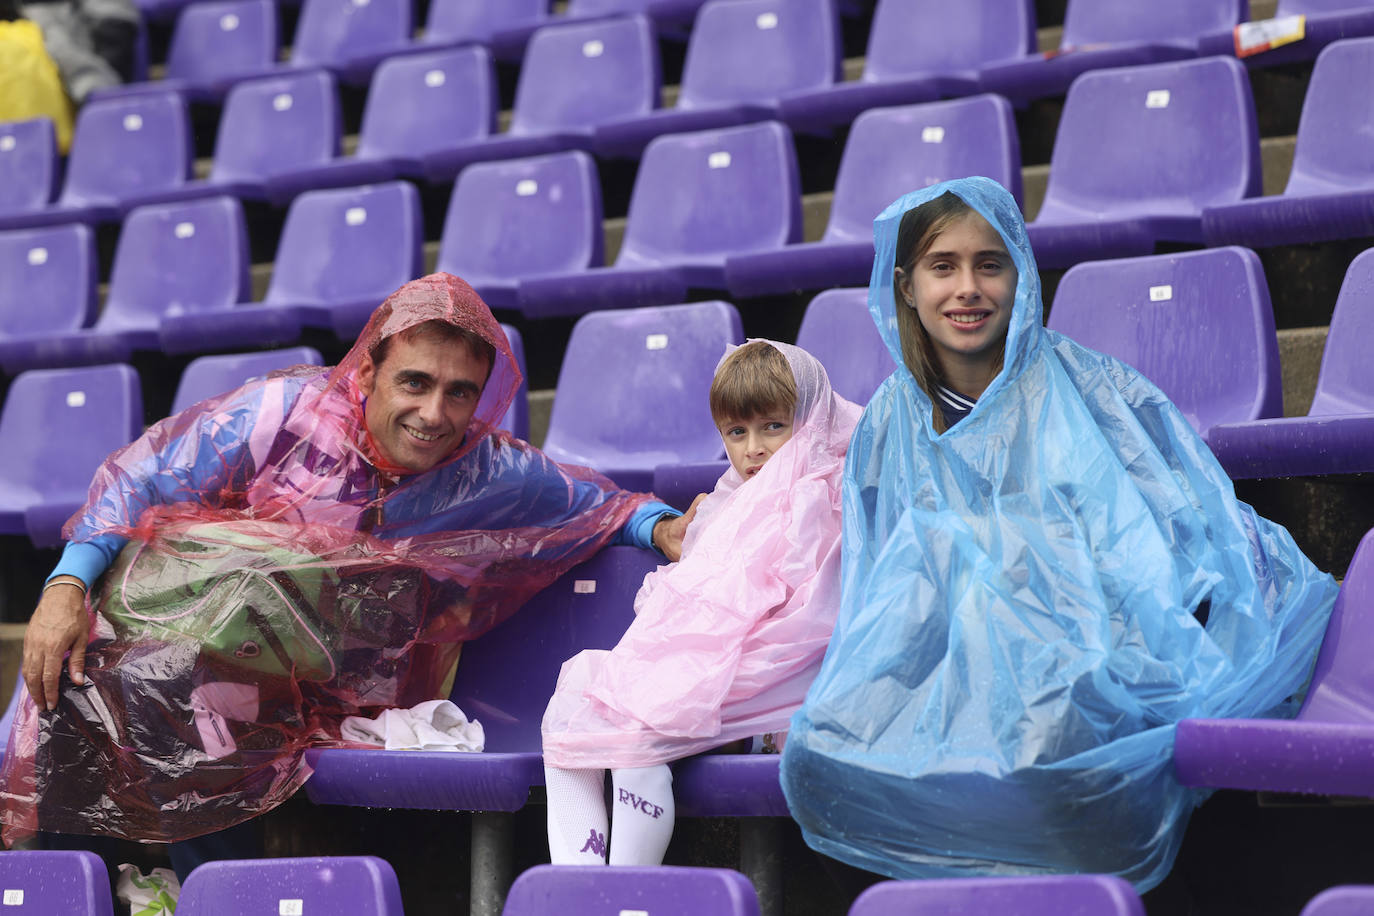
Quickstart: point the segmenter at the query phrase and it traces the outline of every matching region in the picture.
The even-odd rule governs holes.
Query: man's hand
[[[707,494],[703,493],[696,496],[685,515],[661,519],[655,524],[652,536],[653,542],[664,554],[670,562],[677,562],[681,557],[683,539],[689,525],[695,516],[698,506]]]
[[[29,692],[39,706],[50,711],[56,708],[59,696],[58,686],[64,654],[70,649],[69,670],[73,683],[83,684],[84,657],[89,635],[84,589],[75,581],[60,580],[46,588],[25,632],[22,667],[22,674]]]

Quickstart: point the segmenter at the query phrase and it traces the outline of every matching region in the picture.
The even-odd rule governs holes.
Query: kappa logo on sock
[[[606,854],[606,845],[605,836],[592,829],[589,832],[589,838],[580,851],[584,853],[589,851],[604,858]]]
[[[618,801],[631,807],[635,808],[658,820],[664,809],[645,800],[624,789],[618,789]]]

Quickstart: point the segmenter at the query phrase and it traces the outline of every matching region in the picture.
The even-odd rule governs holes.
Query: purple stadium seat
[[[89,227],[79,224],[64,225],[0,232],[0,366],[11,339],[73,331],[91,324],[97,315],[97,259],[93,235]]]
[[[18,214],[39,211],[48,207],[57,189],[59,172],[56,139],[52,121],[46,117],[31,120],[0,123],[0,215]]]
[[[1374,35],[1374,0],[1279,0],[1273,18],[1301,15],[1305,16],[1303,39],[1248,56],[1244,60],[1252,69],[1314,60],[1325,47],[1338,40]],[[1235,54],[1234,29],[1229,29],[1204,36],[1199,43],[1199,55]]]
[[[1069,90],[1058,130],[1044,201],[1035,220],[1026,227],[1040,268],[1063,268],[1085,259],[1149,255],[1157,241],[1201,243],[1201,214],[1205,208],[1260,194],[1261,168],[1255,114],[1246,71],[1233,57],[1207,59],[1091,72],[1080,77]]]
[[[999,61],[1027,56],[1036,50],[1034,0],[967,0],[957,5],[938,0],[879,0],[874,12],[861,80],[783,96],[778,117],[796,129],[828,128],[850,123],[859,113],[876,107],[926,102],[942,97],[966,95],[978,91],[978,69]],[[941,28],[912,29],[909,23],[939,21]]]
[[[78,113],[62,191],[56,202],[44,209],[0,216],[0,230],[70,222],[116,222],[132,207],[152,199],[155,191],[182,186],[190,176],[192,149],[186,103],[178,93],[162,91],[90,100]]]
[[[396,181],[362,187],[309,191],[294,200],[287,213],[265,300],[257,306],[224,308],[164,318],[159,332],[163,350],[170,353],[249,348],[294,343],[304,326],[330,328],[342,339],[352,341],[380,302],[402,285],[421,274],[423,265],[421,214],[418,193],[410,183]]]
[[[1322,643],[1306,698],[1296,719],[1184,719],[1177,726],[1174,755],[1175,772],[1183,785],[1309,794],[1374,797],[1374,769],[1368,765],[1374,753],[1374,682],[1368,660],[1374,648],[1374,534],[1373,530],[1362,538],[1344,579]]]
[[[1069,0],[1065,15],[1062,38],[1058,52],[1049,55],[1032,54],[1024,59],[989,65],[980,72],[981,89],[1002,94],[1015,101],[1062,94],[1079,75],[1092,70],[1186,59],[1197,56],[1199,39],[1208,33],[1233,27],[1244,19],[1248,11],[1248,0],[1159,0],[1145,5],[1136,0]]]
[[[731,294],[742,297],[867,283],[873,265],[873,220],[889,203],[910,190],[952,178],[980,175],[998,180],[1021,200],[1021,170],[1019,146],[1011,105],[999,96],[985,95],[964,99],[866,111],[854,121],[840,165],[826,230],[820,241],[728,257],[726,264],[726,281]]]
[[[1232,479],[1369,472],[1374,471],[1374,366],[1368,358],[1367,345],[1374,335],[1374,248],[1356,257],[1347,271],[1330,325],[1314,398],[1307,416],[1218,425],[1209,432],[1208,443]]]
[[[311,749],[306,758],[315,770],[305,789],[314,803],[375,807],[473,811],[473,843],[472,912],[497,913],[513,877],[513,812],[525,807],[531,787],[543,785],[541,721],[563,661],[585,648],[611,648],[633,618],[633,600],[645,575],[661,562],[655,553],[630,547],[610,547],[571,570],[531,600],[513,618],[466,645],[449,698],[485,728],[486,750],[478,755],[337,748]]]
[[[226,308],[248,297],[250,289],[250,267],[245,224],[239,201],[227,196],[176,204],[152,205],[135,209],[124,222],[115,256],[105,305],[93,327],[42,335],[29,335],[0,344],[0,364],[10,373],[38,368],[128,361],[135,350],[159,350],[158,324],[168,315],[189,315],[206,310]]]
[[[343,82],[353,85],[366,85],[377,64],[386,56],[406,50],[410,45],[412,30],[413,0],[303,0],[288,66],[307,68],[328,68]]]
[[[61,526],[85,502],[92,475],[111,451],[125,445],[143,431],[141,387],[133,368],[123,364],[94,367],[40,370],[20,374],[11,384],[0,417],[0,440],[6,444],[0,455],[0,534],[27,534],[37,547],[58,546]]]
[[[170,411],[174,415],[201,401],[233,390],[251,379],[264,376],[273,371],[300,365],[323,366],[323,358],[316,349],[308,347],[296,347],[284,349],[198,357],[190,362],[182,373]]]
[[[1200,434],[1206,436],[1215,424],[1282,416],[1282,392],[1276,333],[1268,292],[1258,257],[1248,249],[1232,247],[1077,265],[1066,273],[1058,287],[1047,326],[1086,346],[1116,357],[1133,366],[1163,390]]]
[[[790,131],[774,121],[754,125],[656,138],[645,151],[631,196],[623,241],[613,267],[521,280],[518,291],[519,308],[529,317],[581,314],[589,311],[685,301],[688,288],[725,289],[725,260],[732,254],[775,249],[800,240],[802,227],[799,176]]]
[[[523,51],[523,43],[507,41],[497,45],[495,39],[500,33],[515,31],[527,38],[529,32],[550,20],[549,0],[432,0],[421,40],[428,43],[444,44],[481,43],[491,46],[499,60],[518,61]]]
[[[607,121],[645,115],[657,106],[661,85],[657,40],[649,21],[642,16],[628,16],[577,24],[551,25],[539,29],[529,42],[519,76],[510,128],[508,132],[429,153],[423,157],[425,176],[434,182],[452,179],[463,166],[473,162],[515,158],[578,148],[590,149],[595,127]]]
[[[1374,886],[1360,886],[1349,885],[1330,888],[1315,896],[1304,908],[1299,916],[1363,916],[1374,911]]]
[[[575,914],[650,913],[657,916],[758,916],[760,910],[756,893],[745,876],[729,869],[661,866],[653,867],[615,867],[538,865],[522,873],[511,888],[502,916],[543,916],[554,911]]]
[[[576,323],[565,351],[544,451],[557,461],[595,468],[627,490],[649,491],[655,467],[662,464],[715,460],[724,456],[723,445],[710,414],[707,397],[716,366],[728,345],[744,342],[738,312],[727,302],[704,302],[692,304],[590,313]]]
[[[1374,153],[1364,138],[1374,124],[1374,108],[1351,97],[1350,86],[1367,85],[1374,77],[1374,37],[1339,41],[1320,53],[1314,68],[1301,113],[1292,168],[1284,194],[1208,207],[1201,218],[1204,237],[1209,245],[1236,244],[1259,247],[1374,236]]]
[[[499,427],[512,433],[517,439],[528,440],[529,434],[528,378],[522,335],[515,327],[503,323],[501,327],[505,333],[513,354],[524,378],[516,394]]]
[[[884,881],[870,887],[857,898],[849,911],[849,916],[887,916],[899,913],[909,916],[962,916],[975,913],[994,913],[1005,916],[1145,916],[1145,909],[1139,896],[1129,883],[1117,877],[1104,875],[1060,875],[1048,876],[963,878],[916,881]]]
[[[19,916],[110,916],[114,913],[106,866],[99,856],[92,852],[83,850],[13,850],[0,852],[0,891],[5,902],[4,907]]]
[[[604,264],[601,193],[595,161],[579,150],[538,157],[474,164],[460,172],[451,196],[437,258],[437,269],[466,279],[492,308],[516,308],[518,284],[523,277],[575,273]]]
[[[689,39],[676,107],[603,123],[595,129],[595,152],[602,157],[637,157],[654,137],[665,134],[725,127],[777,118],[779,98],[789,93],[831,86],[842,77],[839,22],[833,0],[711,0],[700,9]]]
[[[189,875],[176,904],[180,916],[254,916],[271,913],[346,913],[352,916],[402,916],[403,910],[399,885],[393,867],[385,860],[371,856],[323,857],[212,861],[200,865]]]

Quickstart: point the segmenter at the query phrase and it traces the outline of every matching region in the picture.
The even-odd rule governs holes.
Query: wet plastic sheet
[[[1114,872],[1144,889],[1160,882],[1172,863],[1190,811],[1204,796],[1174,780],[1171,757],[1174,724],[1186,717],[1292,715],[1288,699],[1308,678],[1336,593],[1334,580],[1314,568],[1284,531],[1236,500],[1231,483],[1198,436],[1161,392],[1131,368],[1042,328],[1038,277],[1019,213],[1009,195],[988,179],[967,179],[915,192],[897,201],[878,218],[870,310],[900,367],[876,392],[858,426],[846,461],[842,604],[834,638],[785,746],[781,779],[792,811],[814,849],[864,868],[902,878],[1021,873]],[[905,368],[896,331],[892,283],[897,229],[903,212],[948,190],[963,198],[1000,231],[1019,272],[1003,370],[967,417],[941,436],[933,432],[931,402]]]
[[[475,292],[454,277],[438,275],[409,283],[384,303],[345,360],[334,371],[297,370],[271,376],[163,421],[108,460],[96,476],[87,506],[67,525],[68,539],[129,541],[93,595],[93,627],[83,688],[64,680],[58,711],[41,714],[27,697],[18,715],[0,780],[0,815],[7,843],[34,829],[171,842],[232,825],[283,802],[310,775],[302,753],[312,743],[337,741],[341,718],[434,699],[462,644],[504,619],[534,593],[609,541],[646,497],[621,491],[592,471],[562,466],[495,429],[521,379],[503,333]],[[410,477],[387,466],[366,433],[356,375],[364,354],[376,341],[433,318],[469,328],[496,348],[496,363],[460,449],[438,466]]]

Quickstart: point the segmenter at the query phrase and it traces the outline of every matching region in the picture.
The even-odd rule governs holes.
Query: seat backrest
[[[1060,47],[1065,50],[1099,43],[1181,43],[1192,47],[1203,34],[1229,30],[1248,18],[1248,0],[1160,0],[1147,4],[1134,0],[1069,0],[1064,16],[1064,29]]]
[[[340,65],[352,59],[399,50],[409,43],[413,29],[413,0],[303,0],[292,46],[290,61],[292,66],[308,67]]]
[[[340,111],[334,77],[326,70],[305,70],[243,81],[228,91],[220,120],[210,178],[215,181],[260,180],[278,173],[326,163],[338,155],[340,146]]]
[[[1303,909],[1300,916],[1361,916],[1374,911],[1374,886],[1362,886],[1349,885],[1332,887],[1316,895]]]
[[[178,15],[167,53],[166,76],[196,82],[257,74],[274,67],[277,58],[278,24],[276,8],[272,0],[213,0],[186,5]]]
[[[866,404],[878,386],[897,368],[869,313],[866,288],[828,289],[812,299],[807,308],[797,335],[796,344],[817,358],[825,368],[833,389],[842,396],[860,405]]]
[[[883,881],[868,888],[854,901],[848,916],[886,916],[897,912],[908,916],[962,916],[969,913],[995,913],[1001,916],[1061,916],[1072,913],[1076,916],[1145,916],[1144,906],[1132,886],[1120,878],[1104,875],[1064,875],[1054,876],[958,878],[920,881]]]
[[[743,342],[739,313],[731,303],[716,302],[595,312],[580,317],[566,347],[544,451],[556,460],[596,467],[607,458],[632,459],[639,466],[714,460],[723,456],[723,445],[708,408],[708,393],[715,369],[727,346]]]
[[[177,92],[151,91],[90,100],[78,112],[60,204],[74,206],[109,203],[135,192],[181,186],[189,178],[193,153],[186,103]]]
[[[274,350],[203,356],[192,360],[182,373],[171,409],[173,415],[201,401],[233,390],[251,379],[263,376],[273,371],[299,365],[323,366],[323,358],[315,348],[301,346]]]
[[[142,431],[142,397],[138,377],[130,366],[119,364],[93,367],[35,370],[19,374],[10,386],[0,418],[0,440],[6,444],[0,451],[0,506],[23,507],[54,497],[68,497],[81,503],[95,471],[110,452],[127,444]]]
[[[566,13],[569,18],[578,17],[586,17],[627,13],[647,13],[652,5],[653,0],[568,0]]]
[[[96,317],[98,264],[93,233],[89,227],[77,223],[39,228],[0,232],[0,336],[65,332],[88,326]]]
[[[27,120],[0,123],[0,215],[36,211],[46,207],[56,191],[59,171],[55,131],[52,121],[46,117]]]
[[[1061,279],[1047,325],[1086,346],[1113,356],[1133,366],[1163,390],[1200,434],[1217,424],[1243,422],[1283,415],[1277,339],[1268,292],[1258,256],[1247,248],[1229,247],[1074,265]]]
[[[616,265],[626,267],[724,256],[758,250],[772,250],[801,239],[801,188],[790,131],[775,121],[740,127],[661,136],[650,142],[643,155],[631,195],[624,237]]]
[[[942,0],[878,0],[869,34],[863,74],[864,81],[881,81],[919,74],[948,73],[971,70],[1034,53],[1037,47],[1034,0],[968,0],[952,4]],[[939,29],[916,27],[918,23],[940,21]]]
[[[1298,14],[1317,15],[1346,12],[1374,6],[1374,0],[1278,0],[1275,16],[1279,17]]]
[[[528,440],[529,436],[528,375],[522,336],[516,327],[503,323],[501,327],[505,333],[514,357],[522,375],[522,381],[511,404],[501,422],[499,427],[510,432],[519,439]]]
[[[418,191],[408,182],[395,181],[360,187],[311,191],[296,197],[288,210],[265,303],[308,304],[375,298],[378,304],[407,281],[420,276],[423,265],[423,230]]]
[[[537,25],[549,19],[549,0],[432,0],[429,6],[423,38],[426,42],[445,43],[468,42],[489,42],[494,35],[504,30]]]
[[[0,889],[3,893],[6,908],[15,907],[11,912],[46,916],[113,916],[113,907],[106,867],[101,858],[93,852],[82,850],[13,850],[0,853]]]
[[[157,327],[163,317],[228,307],[251,298],[251,264],[245,220],[240,202],[234,197],[218,196],[184,203],[153,205],[135,208],[124,221],[114,259],[106,303],[95,327],[106,331]]]
[[[1374,248],[1355,257],[1347,270],[1329,327],[1314,398],[1308,416],[1325,416],[1358,413],[1374,413],[1374,363],[1368,358],[1367,345],[1374,337],[1374,264]]]
[[[245,916],[262,913],[347,913],[356,916],[403,916],[399,885],[393,868],[385,860],[371,856],[323,857],[212,861],[198,866],[186,880],[177,903],[177,912],[183,916]]]
[[[1309,690],[1298,718],[1322,722],[1367,724],[1374,720],[1374,676],[1367,661],[1374,650],[1374,529],[1362,538],[1347,570],[1322,642]]]
[[[657,36],[648,18],[636,15],[581,23],[545,26],[534,33],[528,44],[519,76],[510,131],[513,136],[550,133],[562,130],[584,130],[599,123],[642,116],[657,107],[661,86]]]
[[[1284,194],[1342,193],[1353,189],[1374,187],[1374,150],[1367,141],[1368,133],[1374,129],[1374,105],[1363,95],[1351,95],[1350,86],[1369,85],[1374,79],[1374,36],[1335,42],[1321,51],[1314,65],[1301,112],[1292,167]]]
[[[569,571],[528,601],[515,616],[467,644],[449,698],[469,716],[483,723],[487,752],[539,751],[542,747],[541,723],[563,662],[585,648],[613,648],[633,619],[633,601],[645,575],[662,561],[655,553],[633,547],[609,547]]]
[[[1261,172],[1255,112],[1245,68],[1233,58],[1212,58],[1092,71],[1078,77],[1068,91],[1055,143],[1045,198],[1036,221],[1104,214],[1127,217],[1138,213],[1196,216],[1204,207],[1228,203],[1261,193]]]
[[[497,77],[489,51],[478,44],[423,53],[394,56],[383,61],[373,74],[363,114],[357,154],[360,159],[421,155],[485,138],[495,130],[499,113]]]
[[[539,865],[522,872],[510,889],[502,916],[538,916],[557,911],[572,913],[650,913],[654,916],[758,916],[759,907],[756,890],[744,875],[731,869],[672,866],[597,868],[571,866]]]
[[[992,94],[968,98],[897,107],[871,109],[860,114],[853,122],[839,167],[824,241],[872,241],[874,220],[887,205],[911,189],[967,176],[986,176],[998,181],[1020,202],[1023,196],[1019,144],[1012,107],[1004,98]]]
[[[842,66],[839,21],[833,0],[712,0],[700,8],[688,42],[677,107],[684,110],[744,102],[770,102],[789,92],[827,87],[841,78]]]
[[[471,164],[459,174],[451,196],[437,259],[437,269],[459,276],[480,287],[483,280],[508,280],[537,275],[574,272],[603,264],[602,208],[600,186],[595,161],[585,152],[573,151],[536,157]]]

